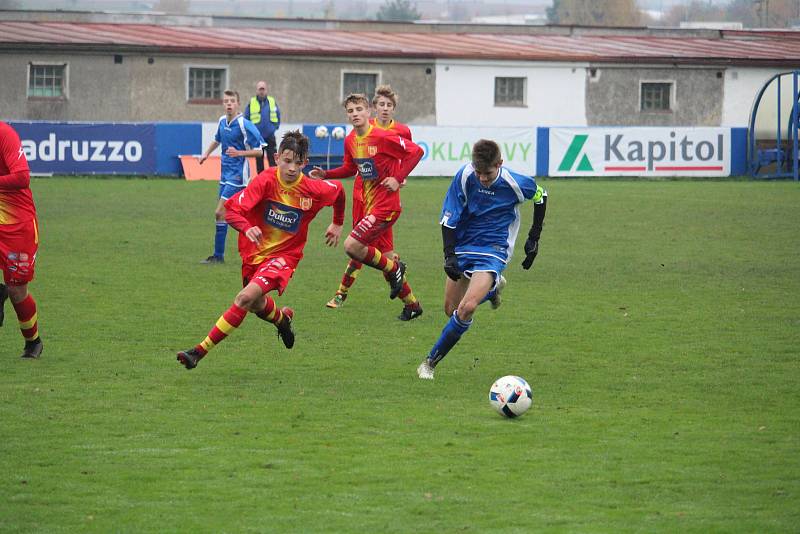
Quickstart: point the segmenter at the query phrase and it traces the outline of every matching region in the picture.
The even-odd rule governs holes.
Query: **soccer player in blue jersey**
[[[246,187],[250,177],[250,169],[247,157],[262,157],[265,142],[255,126],[239,112],[239,97],[238,92],[227,90],[223,92],[223,104],[226,114],[219,118],[218,128],[214,139],[199,160],[201,165],[221,143],[221,173],[217,207],[215,211],[216,226],[213,255],[200,262],[204,264],[217,264],[224,263],[225,244],[228,226],[225,220],[225,201]]]
[[[546,210],[547,193],[532,177],[520,174],[504,167],[499,146],[492,140],[480,140],[473,146],[472,162],[463,166],[456,174],[445,197],[440,221],[444,247],[444,269],[447,276],[445,288],[445,312],[450,318],[426,359],[416,368],[420,379],[433,379],[435,368],[472,325],[474,312],[481,303],[489,300],[493,308],[500,306],[500,293],[506,284],[502,273],[511,257],[520,225],[520,204],[530,199],[534,200],[533,221],[524,249],[526,257],[522,264],[524,269],[530,269],[538,253],[538,245]]]

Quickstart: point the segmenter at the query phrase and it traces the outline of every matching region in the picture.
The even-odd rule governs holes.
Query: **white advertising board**
[[[730,176],[730,128],[607,127],[602,128],[550,128],[549,141],[549,176]]]
[[[462,165],[470,161],[472,146],[479,139],[491,139],[499,144],[505,165],[520,173],[534,174],[536,167],[536,128],[483,128],[420,126],[410,125],[413,139],[425,152],[421,161],[412,172],[412,176],[453,176]]]

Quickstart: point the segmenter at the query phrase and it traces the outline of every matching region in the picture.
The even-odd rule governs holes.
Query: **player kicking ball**
[[[249,311],[274,325],[284,345],[290,350],[294,344],[295,336],[292,328],[293,310],[288,307],[278,308],[268,293],[277,290],[278,296],[282,294],[302,257],[307,238],[309,224],[324,206],[334,206],[333,221],[326,230],[325,238],[327,246],[337,246],[341,234],[345,211],[345,194],[341,182],[311,179],[301,172],[308,163],[309,141],[299,131],[285,134],[277,152],[277,165],[262,172],[242,191],[230,198],[225,204],[227,223],[240,233],[238,244],[242,262],[242,275],[244,287],[236,296],[232,305],[218,320],[204,340],[193,348],[177,353],[177,360],[188,369],[193,369],[208,352],[240,326]]]
[[[534,202],[533,222],[524,248],[526,257],[522,264],[524,269],[530,269],[538,253],[538,245],[546,210],[547,192],[531,177],[516,173],[503,166],[499,146],[492,140],[480,140],[473,146],[472,161],[457,172],[445,196],[440,223],[443,235],[445,282],[445,312],[449,319],[427,357],[417,368],[419,379],[434,379],[434,369],[472,325],[474,312],[481,303],[490,301],[494,309],[500,305],[500,293],[506,284],[502,273],[511,257],[520,224],[519,205],[531,198]]]

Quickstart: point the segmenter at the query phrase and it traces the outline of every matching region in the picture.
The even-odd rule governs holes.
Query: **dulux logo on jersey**
[[[276,202],[272,202],[265,208],[264,219],[266,223],[280,230],[290,233],[296,233],[299,227],[302,217],[302,213],[293,207]]]
[[[367,180],[371,180],[379,177],[375,166],[373,158],[355,158],[355,162],[359,170],[362,179]]]

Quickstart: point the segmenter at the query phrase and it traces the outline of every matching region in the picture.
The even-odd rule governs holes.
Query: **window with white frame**
[[[343,72],[342,77],[342,96],[343,98],[352,93],[362,93],[366,95],[368,99],[371,99],[378,84],[379,73],[371,72]]]
[[[642,82],[640,96],[640,110],[645,112],[654,111],[671,111],[672,107],[673,87],[673,82]]]
[[[67,95],[67,64],[34,64],[29,64],[27,96],[39,98],[65,98]]]
[[[526,105],[526,82],[527,78],[523,77],[495,77],[495,106],[502,107],[522,107]]]
[[[188,67],[188,90],[187,97],[189,101],[221,101],[223,93],[227,85],[227,68],[209,67]]]

